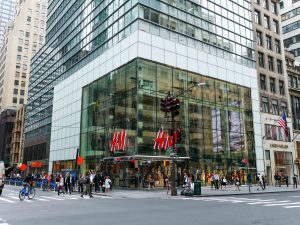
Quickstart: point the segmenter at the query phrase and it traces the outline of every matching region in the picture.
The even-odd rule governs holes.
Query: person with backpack
[[[88,193],[91,199],[93,197],[91,191],[91,185],[90,187],[91,183],[90,176],[87,174],[84,179],[84,190],[82,194],[81,195],[82,198],[85,193],[86,196]]]

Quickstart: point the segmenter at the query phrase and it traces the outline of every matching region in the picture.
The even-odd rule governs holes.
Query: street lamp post
[[[190,87],[175,96],[171,94],[169,90],[168,93],[165,99],[161,99],[161,106],[162,106],[161,110],[166,113],[165,114],[166,119],[167,117],[167,113],[171,112],[171,130],[170,134],[172,135],[172,144],[173,152],[169,155],[172,159],[171,181],[171,196],[177,196],[177,191],[175,185],[175,160],[178,156],[177,157],[176,144],[175,146],[176,142],[177,135],[175,131],[175,117],[179,115],[180,102],[178,98],[181,95],[195,87],[199,86],[203,86],[206,84],[203,82],[198,82],[200,83],[195,83]],[[183,133],[179,133],[180,136]]]

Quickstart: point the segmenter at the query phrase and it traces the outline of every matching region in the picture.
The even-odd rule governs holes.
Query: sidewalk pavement
[[[202,197],[225,196],[230,196],[247,195],[260,194],[273,193],[292,192],[296,192],[300,191],[300,189],[293,189],[293,186],[286,187],[286,186],[277,187],[271,186],[267,186],[265,190],[262,190],[259,186],[259,190],[257,190],[257,186],[253,185],[251,188],[251,193],[249,193],[249,187],[245,185],[240,187],[240,191],[236,191],[234,186],[230,187],[225,190],[213,190],[209,187],[201,187],[201,195],[199,196],[194,195],[194,197]],[[147,191],[147,189],[138,190],[120,189],[113,189],[110,194],[112,197],[121,198],[132,198],[136,199],[153,198],[153,199],[160,198],[160,199],[165,198],[172,198],[172,196],[166,194],[166,189],[159,189]],[[176,196],[181,197],[180,193],[182,189],[177,189],[178,195]],[[102,193],[92,193],[98,195],[106,195]],[[186,196],[181,196],[184,197]]]

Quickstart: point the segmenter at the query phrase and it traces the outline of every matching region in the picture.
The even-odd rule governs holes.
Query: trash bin
[[[201,181],[199,180],[195,180],[194,183],[194,195],[201,195]]]

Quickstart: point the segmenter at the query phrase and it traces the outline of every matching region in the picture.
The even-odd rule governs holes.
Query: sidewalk
[[[225,190],[213,190],[209,187],[201,187],[201,196],[193,196],[196,197],[205,197],[220,196],[247,195],[272,193],[291,192],[296,192],[300,191],[300,189],[293,189],[293,186],[286,187],[286,186],[277,187],[271,186],[267,186],[263,192],[260,187],[258,191],[256,186],[251,186],[251,192],[250,194],[248,186],[241,186],[239,191],[235,191],[235,187],[228,188]],[[154,198],[152,199],[161,198],[172,198],[171,196],[166,194],[166,189],[160,189],[147,191],[147,189],[139,190],[131,190],[117,189],[113,189],[111,193],[111,197],[122,198],[132,198],[136,199],[147,198]],[[178,196],[181,197],[180,193],[182,189],[177,189]],[[102,193],[92,193],[98,195],[106,195]]]

